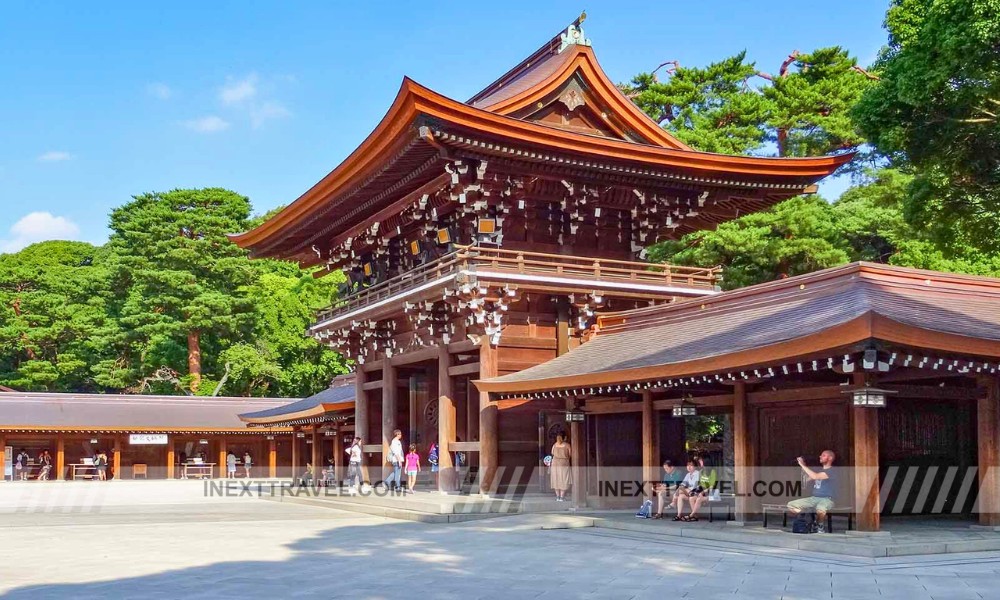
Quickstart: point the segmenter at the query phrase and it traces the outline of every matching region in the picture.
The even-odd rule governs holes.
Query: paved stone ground
[[[81,508],[68,501],[25,510],[17,506],[8,489],[0,491],[0,597],[14,599],[74,598],[279,598],[576,598],[813,599],[898,598],[908,600],[1000,597],[1000,553],[935,556],[912,559],[843,559],[707,542],[679,542],[661,537],[597,529],[540,530],[547,517],[527,514],[444,526],[401,522],[316,507],[245,499],[168,497],[157,502],[109,502]]]

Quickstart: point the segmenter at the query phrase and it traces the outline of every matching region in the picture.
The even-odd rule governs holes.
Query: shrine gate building
[[[354,152],[295,201],[254,230],[231,237],[254,257],[293,260],[305,268],[320,267],[320,275],[343,270],[347,280],[334,304],[321,313],[309,333],[356,362],[356,432],[364,438],[367,467],[380,467],[394,428],[425,455],[430,443],[439,441],[442,473],[450,473],[454,452],[462,452],[478,474],[477,484],[486,491],[508,482],[496,480],[497,466],[534,468],[573,401],[562,398],[494,400],[470,383],[520,371],[568,352],[585,338],[598,314],[715,295],[719,290],[719,270],[646,263],[644,248],[660,240],[703,229],[814,190],[816,182],[850,160],[850,155],[803,158],[728,156],[695,151],[670,135],[631,102],[603,72],[578,20],[466,102],[456,101],[406,78],[384,118]],[[441,476],[441,489],[451,490],[460,482]],[[567,426],[573,439],[580,439],[579,422]]]

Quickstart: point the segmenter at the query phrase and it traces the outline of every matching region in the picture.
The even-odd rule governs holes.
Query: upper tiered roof
[[[471,157],[536,175],[596,184],[639,187],[656,192],[663,190],[711,191],[718,208],[669,231],[674,237],[696,229],[709,228],[735,216],[763,209],[787,198],[810,190],[814,183],[850,160],[850,154],[809,158],[778,158],[722,155],[692,150],[668,133],[632,103],[603,72],[577,21],[510,71],[465,103],[450,99],[405,77],[392,106],[372,133],[342,163],[291,204],[256,229],[231,237],[255,256],[294,259],[307,266],[324,262],[316,245],[339,243],[372,223],[393,218],[418,195],[438,190],[449,181],[443,166],[451,157]]]

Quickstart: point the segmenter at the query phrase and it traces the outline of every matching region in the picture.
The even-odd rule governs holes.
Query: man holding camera
[[[804,474],[812,483],[812,496],[793,500],[787,503],[789,511],[795,515],[815,511],[817,519],[816,528],[817,533],[826,533],[826,513],[835,506],[834,499],[836,484],[835,472],[832,467],[836,454],[830,450],[825,450],[820,454],[819,461],[822,468],[818,470],[814,470],[807,466],[803,457],[797,457],[797,462]]]

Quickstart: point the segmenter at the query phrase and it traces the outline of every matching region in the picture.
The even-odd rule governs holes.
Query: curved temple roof
[[[595,338],[555,360],[509,375],[475,382],[480,391],[509,395],[691,376],[770,365],[875,339],[900,345],[965,356],[1000,358],[1000,279],[964,276],[866,263],[853,264],[680,303],[600,316]]]
[[[234,432],[245,431],[245,425],[236,415],[241,411],[269,409],[289,403],[289,399],[179,396],[46,393],[12,392],[0,394],[0,430],[31,431],[121,431],[134,432],[157,431],[186,431],[193,432],[226,431]]]
[[[332,386],[318,393],[304,399],[259,411],[240,414],[238,418],[249,426],[273,426],[293,422],[323,419],[326,414],[342,411],[353,411],[355,402],[354,375],[347,375],[336,378]]]
[[[256,229],[230,237],[240,246],[251,249],[254,255],[296,259],[312,265],[310,246],[323,235],[332,236],[360,223],[390,202],[414,192],[441,176],[442,151],[448,143],[472,145],[478,151],[582,166],[591,170],[653,178],[665,178],[688,184],[780,189],[788,195],[799,193],[850,160],[850,154],[809,158],[777,158],[721,155],[691,150],[638,109],[606,76],[589,46],[579,45],[557,48],[559,36],[467,103],[458,102],[405,78],[392,105],[377,127],[351,155],[303,195]],[[532,116],[562,90],[581,90],[600,111],[595,117],[607,134],[566,129]]]

